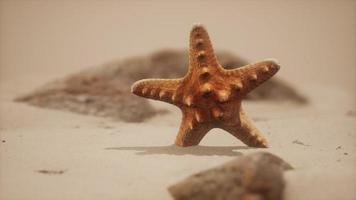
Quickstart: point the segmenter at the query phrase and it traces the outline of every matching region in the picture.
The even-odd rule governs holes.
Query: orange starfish
[[[273,76],[280,68],[276,62],[271,60],[267,60],[244,66],[236,69],[226,70],[218,63],[208,34],[205,28],[200,25],[195,25],[190,34],[189,67],[188,73],[182,78],[174,79],[146,79],[135,82],[132,86],[131,91],[136,95],[156,100],[164,101],[177,106],[181,109],[183,115],[181,125],[176,139],[175,144],[179,146],[190,146],[197,145],[210,129],[215,128],[220,128],[227,131],[247,145],[255,147],[267,147],[267,142],[258,129],[251,122],[244,112],[241,106],[241,102],[246,94]]]

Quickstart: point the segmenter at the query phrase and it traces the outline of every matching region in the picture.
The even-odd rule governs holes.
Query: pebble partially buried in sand
[[[197,173],[167,188],[175,200],[260,200],[282,200],[285,184],[284,177],[284,171],[293,169],[292,166],[280,158],[272,154],[263,152],[260,152],[242,156],[222,165]]]
[[[206,29],[200,25],[195,25],[190,34],[189,67],[188,73],[182,78],[176,79],[147,79],[141,80],[133,84],[131,90],[136,95],[156,100],[167,102],[177,106],[181,109],[183,116],[180,129],[175,142],[179,146],[189,146],[198,145],[207,132],[213,128],[221,128],[227,131],[247,145],[255,147],[267,147],[267,142],[258,129],[254,126],[241,107],[241,101],[249,92],[273,76],[280,68],[278,64],[272,60],[267,60],[242,67],[237,69],[227,70],[222,67],[217,60]]]

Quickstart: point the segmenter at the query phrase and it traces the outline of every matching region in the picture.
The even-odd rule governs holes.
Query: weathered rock
[[[286,170],[293,169],[290,165],[275,155],[268,153],[256,153],[239,157],[232,161],[217,167],[195,174],[180,182],[168,188],[169,191],[175,200],[282,200],[285,183],[283,177],[283,171]]]
[[[152,107],[147,100],[136,97],[130,93],[130,87],[132,83],[140,79],[147,78],[175,78],[183,76],[187,70],[188,62],[186,51],[170,50],[163,50],[148,56],[135,57],[120,61],[116,61],[109,63],[83,71],[65,78],[45,85],[34,92],[16,99],[18,101],[26,102],[36,106],[70,111],[78,113],[103,117],[109,117],[115,120],[131,122],[139,122],[162,112],[162,110],[157,110]],[[248,99],[259,100],[290,101],[302,104],[306,102],[305,98],[299,95],[294,89],[278,79],[268,80],[263,86],[258,88],[253,92],[249,94]],[[222,65],[229,69],[242,66],[248,63],[242,59],[225,52],[218,52],[217,55]]]

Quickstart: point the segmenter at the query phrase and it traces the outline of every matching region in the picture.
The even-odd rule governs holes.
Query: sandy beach
[[[0,1],[0,200],[30,199],[171,199],[167,187],[194,173],[219,165],[238,156],[259,151],[271,152],[291,164],[295,169],[285,172],[286,187],[284,195],[286,200],[319,199],[338,199],[347,200],[356,199],[356,102],[356,58],[356,1],[296,1],[288,4],[278,1],[249,3],[242,1],[216,6],[216,2],[208,1],[202,10],[200,2],[167,4],[159,1],[148,3],[130,3],[123,1],[91,2]],[[228,133],[220,129],[211,130],[199,146],[186,148],[176,147],[173,143],[179,126],[181,114],[178,108],[161,102],[149,101],[154,107],[168,109],[168,113],[156,116],[141,123],[128,123],[62,111],[40,108],[13,101],[16,97],[27,93],[49,82],[77,72],[112,60],[143,54],[165,47],[186,48],[188,44],[188,34],[192,24],[198,21],[206,24],[216,48],[225,48],[252,61],[275,57],[281,62],[281,71],[276,75],[285,80],[308,98],[309,104],[301,106],[290,103],[277,103],[269,101],[244,101],[243,106],[270,143],[270,149],[249,148]],[[217,13],[211,13],[210,9],[215,9]]]

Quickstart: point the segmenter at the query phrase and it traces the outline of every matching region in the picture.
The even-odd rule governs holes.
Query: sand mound
[[[149,104],[148,100],[134,96],[130,92],[130,87],[132,83],[140,79],[147,78],[175,78],[182,77],[186,72],[188,64],[188,55],[186,51],[170,50],[162,50],[147,56],[141,56],[113,62],[98,66],[72,75],[45,85],[32,93],[17,98],[16,101],[26,102],[32,105],[42,107],[69,111],[89,115],[93,115],[103,117],[109,117],[115,120],[130,122],[139,122],[165,111],[156,109]],[[306,99],[302,96],[293,88],[289,86],[283,81],[277,78],[273,78],[253,91],[248,95],[247,99],[255,100],[291,101],[300,104],[306,104]],[[218,59],[225,68],[230,69],[248,64],[247,62],[240,58],[226,52],[217,52]]]

